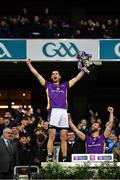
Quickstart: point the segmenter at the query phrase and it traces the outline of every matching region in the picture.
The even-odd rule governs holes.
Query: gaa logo
[[[47,43],[44,45],[42,50],[44,55],[48,57],[56,57],[54,56],[65,57],[65,56],[74,57],[79,51],[79,50],[74,43],[70,42],[69,44],[64,44],[66,43],[61,42],[57,44],[56,44],[52,42],[48,43]]]

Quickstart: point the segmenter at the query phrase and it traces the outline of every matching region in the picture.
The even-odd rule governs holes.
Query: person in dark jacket
[[[72,160],[72,154],[81,154],[85,153],[85,146],[84,141],[81,141],[79,137],[76,137],[74,132],[72,130],[68,132],[67,139],[67,162],[71,162]],[[61,150],[60,152],[59,161],[61,161]]]
[[[13,178],[13,174],[14,166],[18,165],[18,164],[17,147],[15,142],[13,140],[13,133],[11,128],[6,128],[3,130],[3,134],[1,138],[0,139],[0,179],[11,179]]]
[[[18,155],[18,164],[21,165],[30,165],[34,164],[34,160],[35,154],[34,148],[30,145],[32,144],[28,144],[28,142],[27,138],[28,134],[27,134],[23,132],[21,132],[19,138],[20,136],[17,147]]]
[[[39,162],[45,162],[47,157],[47,144],[48,138],[45,138],[47,137],[43,134],[45,133],[41,133],[37,135],[37,147],[36,145],[37,149],[36,147],[37,153],[36,154],[39,160]]]

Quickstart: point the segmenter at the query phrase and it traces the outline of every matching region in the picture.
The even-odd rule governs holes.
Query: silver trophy
[[[84,71],[84,72],[88,74],[94,69],[95,65],[94,63],[90,61],[92,57],[92,55],[90,54],[88,54],[84,51],[79,51],[77,55],[77,60],[78,60],[77,64],[78,66],[78,70]]]

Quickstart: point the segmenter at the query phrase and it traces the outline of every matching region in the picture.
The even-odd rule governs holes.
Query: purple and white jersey
[[[48,110],[54,108],[58,108],[67,109],[67,91],[69,87],[69,83],[67,82],[66,82],[62,84],[54,84],[46,81],[45,85],[47,96],[48,103],[47,108]]]
[[[101,135],[95,138],[91,136],[86,136],[85,140],[86,148],[86,153],[90,154],[94,154],[92,153],[97,154],[104,153],[105,149],[106,142],[106,138],[105,138],[104,134],[101,134]]]

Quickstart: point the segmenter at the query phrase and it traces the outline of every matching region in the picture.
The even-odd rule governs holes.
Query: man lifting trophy
[[[83,51],[77,54],[78,64],[78,68],[80,72],[74,77],[71,79],[63,83],[60,82],[61,78],[61,75],[59,71],[55,69],[52,71],[51,76],[51,82],[48,81],[32,66],[30,58],[26,62],[29,68],[35,77],[37,78],[41,85],[45,87],[47,94],[48,103],[47,108],[49,116],[49,137],[47,147],[48,152],[47,161],[52,161],[53,159],[53,145],[55,138],[56,131],[58,128],[60,132],[61,148],[61,149],[63,160],[64,163],[67,159],[67,134],[69,126],[68,120],[67,107],[67,95],[68,89],[75,85],[86,73],[89,74],[94,65],[93,63],[89,61],[91,57],[91,55],[87,54]]]

